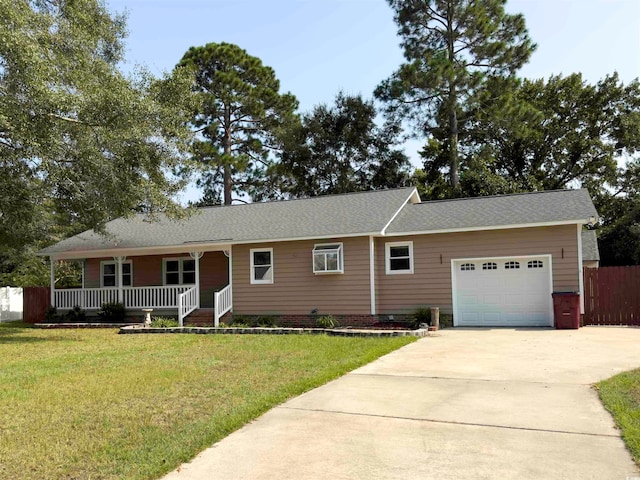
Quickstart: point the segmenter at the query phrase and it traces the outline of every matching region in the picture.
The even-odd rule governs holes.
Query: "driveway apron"
[[[607,411],[602,406],[591,384],[623,371],[640,367],[640,329],[591,327],[578,330],[520,329],[449,329],[404,347],[334,381],[284,403],[201,453],[193,461],[164,477],[168,480],[185,479],[369,479],[578,479],[619,480],[640,475]]]

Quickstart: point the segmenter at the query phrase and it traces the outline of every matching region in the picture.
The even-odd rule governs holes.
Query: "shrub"
[[[63,320],[64,322],[73,323],[82,323],[87,322],[86,313],[83,309],[76,305],[64,315]]]
[[[46,309],[45,313],[44,318],[45,323],[59,323],[61,320],[61,316],[58,314],[57,309],[55,306],[50,306]]]
[[[413,328],[419,328],[420,324],[426,324],[431,326],[431,312],[430,308],[426,307],[418,307],[413,313],[411,317],[413,320]]]
[[[233,315],[231,321],[230,326],[235,326],[239,324],[244,325],[248,325],[249,321],[248,317],[244,316],[246,315],[241,315],[237,314],[239,315]]]
[[[158,328],[171,328],[179,326],[179,322],[175,318],[167,317],[152,317],[151,327]]]
[[[109,323],[121,323],[125,322],[126,318],[126,311],[124,305],[121,303],[103,303],[99,311],[98,312],[98,316],[102,322]]]
[[[231,327],[236,328],[251,328],[250,325],[246,324],[247,323],[238,322],[234,321],[231,325]]]
[[[277,320],[275,317],[271,316],[260,316],[257,321],[257,326],[262,327],[276,327],[277,325]]]
[[[316,320],[316,324],[321,328],[325,328],[328,329],[338,327],[339,323],[337,319],[331,315],[323,315]]]

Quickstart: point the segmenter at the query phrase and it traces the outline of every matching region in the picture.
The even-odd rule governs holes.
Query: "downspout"
[[[376,306],[375,283],[375,242],[373,236],[369,236],[370,250],[369,266],[370,268],[370,304],[371,316],[376,315]]]

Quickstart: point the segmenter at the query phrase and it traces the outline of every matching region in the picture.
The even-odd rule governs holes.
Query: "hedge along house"
[[[216,323],[228,311],[242,315],[269,315],[278,317],[283,324],[307,324],[312,313],[331,314],[340,318],[343,325],[362,325],[409,314],[419,306],[439,306],[442,312],[452,314],[455,326],[553,326],[552,291],[582,291],[582,227],[598,218],[587,190],[568,190],[427,202],[422,203],[415,188],[406,188],[274,202],[203,208],[186,220],[149,222],[142,216],[114,220],[106,225],[107,237],[88,230],[39,252],[54,260],[83,260],[83,289],[56,289],[52,275],[51,304],[62,310],[76,305],[89,310],[98,309],[102,303],[119,301],[132,311],[149,308],[176,313],[180,321],[202,310]]]

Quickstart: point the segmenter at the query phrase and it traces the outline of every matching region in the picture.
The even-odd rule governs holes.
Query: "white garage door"
[[[456,326],[553,326],[552,301],[551,256],[541,256],[539,257],[525,257],[454,260],[452,264],[454,321]]]

